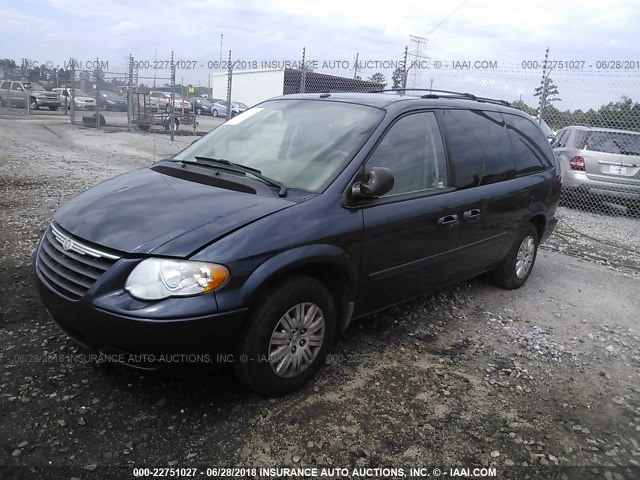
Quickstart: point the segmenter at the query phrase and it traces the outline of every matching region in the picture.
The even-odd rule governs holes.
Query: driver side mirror
[[[394,178],[392,173],[388,168],[382,167],[372,167],[366,174],[366,182],[357,182],[352,186],[351,193],[353,198],[357,200],[372,198],[377,198],[389,192],[394,187]]]

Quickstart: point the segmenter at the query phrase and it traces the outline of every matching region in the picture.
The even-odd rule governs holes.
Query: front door
[[[434,113],[429,111],[423,111],[402,116],[390,127],[366,163],[366,168],[386,167],[394,174],[394,186],[392,190],[362,209],[364,226],[361,274],[361,288],[356,315],[362,315],[426,292],[432,287],[446,283],[455,254],[456,232],[460,219],[458,215],[459,207],[456,203],[456,193],[449,187],[446,161],[442,138]]]

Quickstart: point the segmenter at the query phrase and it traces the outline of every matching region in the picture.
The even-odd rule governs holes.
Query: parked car
[[[616,199],[630,205],[637,205],[640,201],[640,132],[583,126],[568,126],[559,131],[551,144],[559,160],[563,174],[563,197],[570,201],[581,195],[584,199],[587,195],[602,198]]]
[[[194,105],[197,115],[212,115],[212,108],[213,102],[211,99],[200,97],[194,97],[189,100]]]
[[[547,138],[550,143],[555,137],[556,133],[556,132],[553,131],[546,122],[547,121],[543,120],[540,121],[536,119],[536,120],[540,125],[541,129]]]
[[[150,91],[149,95],[154,103],[157,103],[159,110],[167,110],[170,99],[170,93],[167,97],[167,92],[161,91]]]
[[[39,293],[52,318],[76,341],[96,351],[124,353],[123,363],[142,361],[125,354],[174,354],[198,353],[231,362],[236,375],[246,385],[262,395],[282,395],[305,384],[321,366],[338,333],[344,332],[351,320],[484,272],[490,272],[498,285],[510,289],[522,287],[533,270],[538,245],[553,232],[560,189],[559,173],[549,144],[537,124],[525,114],[498,101],[437,95],[433,90],[427,99],[402,95],[335,93],[286,95],[262,103],[207,134],[170,159],[111,179],[87,190],[56,211],[38,246],[34,263]]]
[[[100,91],[100,100],[99,105],[103,110],[120,111],[127,111],[128,107],[127,97],[123,96],[111,91]]]
[[[180,95],[176,94],[174,102],[175,102],[175,113],[179,113],[183,112],[188,113],[192,112],[193,107],[190,101]],[[171,110],[170,109],[170,103],[167,106],[167,111]],[[169,93],[169,103],[171,100],[171,96]]]
[[[245,104],[241,102],[235,102],[235,100],[232,104],[233,109],[237,111],[238,113],[242,113],[250,108]]]
[[[211,114],[215,117],[227,117],[228,113],[228,103],[226,100],[218,99],[213,102],[211,109]],[[232,102],[231,110],[232,110],[231,116],[234,117],[240,113],[239,108],[234,106]]]
[[[96,102],[95,98],[96,97],[75,88],[73,92],[74,105],[74,109],[79,110],[95,110],[96,106]],[[67,106],[67,110],[71,108],[71,89],[65,88],[53,88],[52,91],[57,93],[62,107]]]
[[[40,84],[36,82],[10,81],[6,80],[0,83],[0,103],[3,105],[9,105],[19,107],[25,107],[27,97],[31,110],[37,110],[41,107],[47,107],[53,111],[57,110],[61,104],[57,93],[48,91]]]

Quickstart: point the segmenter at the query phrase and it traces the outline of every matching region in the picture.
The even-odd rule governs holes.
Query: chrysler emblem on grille
[[[68,238],[66,238],[63,243],[62,246],[65,251],[68,251],[73,247],[74,243],[72,239]]]

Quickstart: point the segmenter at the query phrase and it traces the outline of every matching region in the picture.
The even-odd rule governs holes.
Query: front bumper
[[[197,316],[190,316],[188,311],[184,311],[179,318],[143,318],[125,315],[106,310],[95,304],[97,300],[91,299],[91,290],[82,298],[74,301],[66,298],[52,288],[36,266],[36,284],[42,302],[53,319],[75,341],[90,350],[105,353],[123,353],[129,355],[157,355],[178,354],[208,354],[211,363],[217,363],[219,358],[224,358],[224,363],[229,361],[227,355],[233,353],[244,324],[247,309]],[[170,299],[175,302],[182,299]],[[134,361],[122,363],[138,363]],[[163,366],[159,363],[155,368]]]
[[[35,100],[38,106],[49,107],[54,107],[58,108],[62,105],[60,101],[58,100],[49,99],[45,98],[40,98],[36,97]]]

